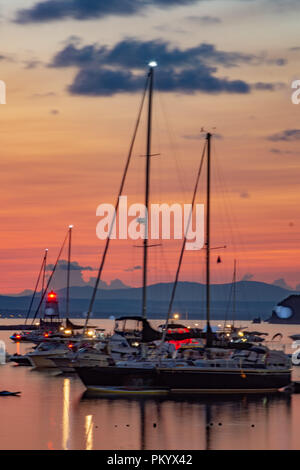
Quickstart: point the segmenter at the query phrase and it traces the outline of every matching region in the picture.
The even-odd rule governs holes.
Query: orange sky
[[[284,58],[286,62],[283,66],[267,63],[258,65],[242,64],[232,68],[218,67],[218,76],[244,80],[248,83],[266,82],[281,83],[274,91],[252,91],[246,95],[222,93],[217,95],[199,92],[193,94],[156,92],[154,102],[153,153],[161,153],[152,164],[152,202],[190,202],[203,141],[184,136],[197,136],[202,126],[216,129],[223,139],[215,139],[213,147],[213,244],[228,246],[221,253],[223,265],[213,265],[213,282],[231,281],[233,259],[238,258],[239,278],[250,273],[255,280],[270,282],[281,278],[294,287],[299,283],[299,182],[300,156],[299,141],[270,141],[266,137],[286,130],[299,128],[300,106],[292,105],[290,85],[293,79],[300,78],[299,59],[300,51],[289,49],[299,46],[297,23],[291,1],[285,11],[264,5],[259,9],[259,2],[197,2],[193,5],[164,11],[156,9],[148,11],[144,16],[116,17],[83,21],[69,19],[50,23],[27,25],[14,24],[11,19],[19,8],[34,5],[34,1],[16,0],[7,7],[3,0],[0,4],[2,16],[0,62],[0,78],[7,84],[7,104],[0,106],[1,157],[0,162],[0,293],[12,293],[33,287],[45,247],[49,248],[49,261],[54,262],[68,225],[74,224],[73,258],[84,266],[98,267],[103,244],[96,237],[96,208],[102,202],[114,204],[140,100],[140,93],[117,94],[109,97],[71,96],[66,89],[76,75],[76,68],[48,68],[47,64],[71,34],[79,36],[84,44],[113,45],[132,34],[140,40],[163,39],[183,49],[205,42],[214,44],[218,49],[266,56],[270,59]],[[141,285],[141,273],[127,270],[141,263],[141,252],[129,242],[113,242],[103,278],[107,281],[118,278],[131,285]],[[164,241],[163,246],[150,252],[149,282],[169,281],[173,279],[181,243]],[[125,191],[131,201],[142,202],[143,179],[145,123],[143,119]],[[181,280],[204,281],[204,253],[186,253]],[[200,26],[187,21],[187,16],[217,16],[221,22]],[[202,181],[198,202],[203,202],[205,187]],[[33,68],[26,68],[25,61],[41,61]],[[164,68],[164,64],[158,64],[157,75]]]

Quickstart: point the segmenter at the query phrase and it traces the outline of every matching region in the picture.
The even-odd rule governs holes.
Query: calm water
[[[273,397],[243,397],[239,399],[223,399],[177,401],[168,399],[160,400],[88,399],[84,398],[84,387],[76,376],[56,375],[52,372],[39,372],[27,367],[21,367],[8,364],[0,367],[0,390],[22,391],[21,397],[0,397],[0,449],[79,449],[132,449],[136,450],[145,449],[155,450],[162,449],[300,449],[300,395]],[[279,331],[284,334],[283,343],[291,344],[287,337],[291,333],[300,333],[300,326],[278,326],[262,324],[251,325],[251,329],[269,332],[271,336]],[[20,353],[24,352],[30,345],[16,345],[7,339],[11,333],[1,331],[0,338],[6,341],[8,353],[15,353],[18,347]],[[113,326],[111,321],[95,321],[109,329]],[[300,368],[295,368],[294,377],[300,379]]]

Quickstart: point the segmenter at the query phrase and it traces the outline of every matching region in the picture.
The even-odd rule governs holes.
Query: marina
[[[2,45],[1,53],[0,106],[1,116],[0,203],[0,453],[10,452],[29,456],[70,455],[75,451],[97,451],[100,468],[117,465],[144,470],[155,465],[202,465],[205,453],[211,463],[211,451],[299,450],[300,420],[299,148],[297,67],[300,51],[296,20],[300,2],[279,0],[226,1],[180,0],[24,0],[0,2]]]
[[[133,450],[162,449],[190,449],[199,450],[212,449],[298,449],[299,422],[297,418],[300,411],[300,394],[241,394],[241,396],[207,396],[172,398],[164,396],[135,396],[89,398],[82,383],[75,373],[65,374],[51,370],[37,370],[8,363],[1,366],[1,388],[22,391],[19,397],[1,397],[1,411],[0,440],[2,449],[14,449],[17,438],[20,449],[63,450],[129,449]],[[8,354],[25,353],[29,344],[9,342],[8,333],[1,331],[0,338],[6,342]],[[282,327],[283,333],[282,346],[286,344],[287,352],[292,351],[289,336],[294,329],[287,325]],[[97,325],[103,327],[109,332],[114,327],[112,320],[96,320]],[[271,337],[279,331],[277,325],[264,325],[264,329]],[[293,367],[293,380],[300,380],[300,367]],[[250,322],[241,325],[250,328]],[[203,327],[203,321],[196,321]],[[158,326],[158,322],[153,322],[153,326]],[[196,322],[188,322],[191,326]]]

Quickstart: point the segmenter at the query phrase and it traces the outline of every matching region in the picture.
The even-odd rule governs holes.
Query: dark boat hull
[[[15,355],[13,356],[11,356],[9,360],[10,362],[14,362],[19,365],[22,366],[31,366],[30,360],[29,360],[27,356]]]
[[[154,390],[163,390],[171,394],[182,393],[196,394],[201,393],[243,393],[276,392],[281,388],[290,384],[291,380],[291,371],[286,370],[278,371],[259,370],[257,369],[242,371],[240,369],[223,371],[204,369],[202,370],[190,368],[162,369],[146,369],[119,367],[110,366],[108,367],[86,367],[76,368],[76,371],[87,389],[93,391],[104,389],[106,387],[116,389],[137,391]]]

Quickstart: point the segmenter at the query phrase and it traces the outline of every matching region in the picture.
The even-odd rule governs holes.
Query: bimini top
[[[114,320],[117,322],[118,321],[130,320],[134,320],[143,322],[144,321],[143,317],[139,316],[124,316],[120,317]]]

